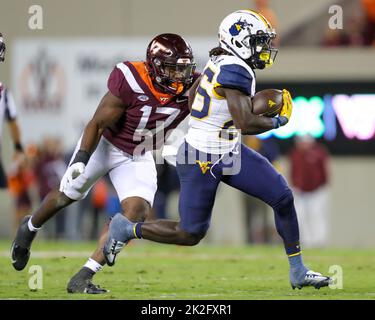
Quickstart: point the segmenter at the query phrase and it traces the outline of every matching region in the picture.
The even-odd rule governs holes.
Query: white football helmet
[[[271,47],[271,42],[276,36],[275,30],[264,16],[252,10],[240,10],[232,13],[224,18],[219,27],[219,39],[220,47],[246,61],[253,69],[262,69],[271,65],[272,65],[277,53],[277,49]]]

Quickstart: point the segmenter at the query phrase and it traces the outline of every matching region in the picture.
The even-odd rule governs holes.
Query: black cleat
[[[67,286],[67,292],[70,293],[75,293],[98,294],[103,294],[109,292],[109,290],[104,289],[99,286],[92,283],[92,277],[94,274],[91,270],[85,267],[83,267],[79,272],[72,277]]]
[[[18,229],[15,239],[12,244],[11,250],[11,254],[12,264],[15,269],[19,271],[23,270],[27,264],[29,260],[30,254],[30,248],[33,240],[38,232],[33,232],[29,230],[28,226],[28,222],[31,217],[29,214],[28,216],[24,217]]]

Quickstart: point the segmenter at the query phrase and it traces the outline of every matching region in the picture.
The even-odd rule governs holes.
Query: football
[[[282,90],[274,89],[266,89],[256,93],[252,99],[253,113],[259,115],[261,115],[269,117],[273,117],[277,115],[280,111],[283,105]]]

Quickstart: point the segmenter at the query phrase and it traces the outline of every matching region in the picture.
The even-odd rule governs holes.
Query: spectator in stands
[[[274,225],[273,218],[273,212],[267,204],[260,200],[248,195],[244,195],[246,229],[247,241],[249,243],[271,243],[275,241],[279,241]],[[260,139],[256,136],[249,135],[244,137],[244,141],[245,145],[258,152],[270,161],[274,165],[276,169],[280,170],[279,159],[280,151],[278,146],[273,137],[264,140]]]
[[[275,30],[278,30],[278,20],[276,15],[274,11],[270,8],[269,1],[267,0],[255,0],[255,5],[254,10],[261,13],[270,23]],[[276,37],[273,41],[273,45],[277,47],[279,46],[281,38],[279,32]]]
[[[8,172],[8,184],[9,190],[12,195],[14,199],[15,214],[14,221],[14,231],[16,231],[22,219],[32,210],[32,206],[31,187],[34,185],[35,179],[32,167],[32,161],[33,153],[35,148],[32,145],[27,151],[27,156],[19,156],[13,159]]]
[[[301,233],[301,242],[304,247],[321,247],[327,244],[328,228],[328,190],[329,174],[328,167],[329,155],[326,149],[310,135],[305,135],[296,138],[295,146],[289,155],[291,168],[291,181],[294,191],[295,204]]]
[[[343,29],[333,29],[327,28],[322,41],[322,45],[326,47],[348,46],[355,47],[359,46],[363,46],[365,42],[363,35],[363,17],[357,13],[353,13],[347,18]]]
[[[362,0],[362,5],[364,9],[365,13],[365,19],[364,38],[364,44],[367,45],[371,45],[375,46],[375,0]]]
[[[35,165],[35,174],[39,191],[40,200],[43,200],[46,195],[54,188],[59,185],[61,179],[66,170],[66,166],[62,152],[61,139],[49,137],[45,138],[40,148],[40,153]],[[55,230],[50,230],[50,237],[59,238],[63,236],[64,232],[64,215],[62,214],[57,216]]]
[[[91,191],[91,195],[92,217],[92,226],[90,232],[90,240],[96,240],[99,235],[98,231],[99,219],[100,214],[105,211],[108,201],[109,195],[109,187],[108,183],[104,177],[103,177],[94,185]]]

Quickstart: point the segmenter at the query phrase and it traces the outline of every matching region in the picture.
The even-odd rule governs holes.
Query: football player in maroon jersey
[[[108,79],[108,91],[102,99],[93,117],[86,126],[59,188],[49,193],[40,206],[31,216],[27,216],[21,223],[11,249],[13,267],[17,270],[24,269],[29,259],[31,244],[37,233],[44,223],[62,209],[74,202],[83,199],[98,179],[108,173],[119,197],[124,214],[133,222],[144,221],[152,205],[157,186],[156,171],[152,151],[162,145],[167,132],[176,127],[189,113],[187,92],[196,78],[194,58],[191,47],[183,38],[175,34],[162,34],[155,37],[150,43],[147,49],[147,58],[145,62],[122,62],[117,64]],[[70,281],[67,288],[68,292],[93,293],[108,292],[91,282],[93,276],[106,263],[102,251],[108,227],[104,227],[98,247],[86,264]],[[159,134],[164,130],[165,134]]]

